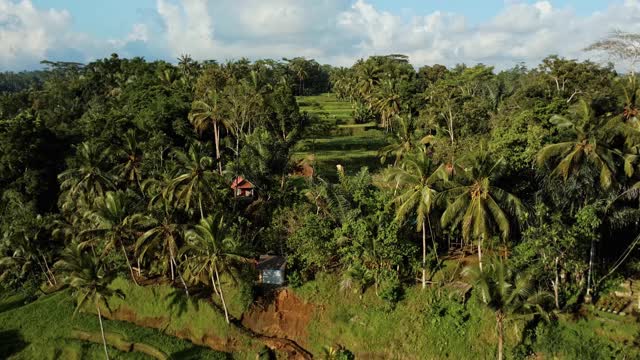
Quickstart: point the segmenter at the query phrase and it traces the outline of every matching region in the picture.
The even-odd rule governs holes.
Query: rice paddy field
[[[336,165],[342,165],[349,175],[358,172],[362,167],[366,166],[372,171],[379,169],[382,165],[377,155],[379,149],[388,144],[385,135],[374,123],[358,124],[354,123],[352,103],[338,100],[334,94],[328,93],[323,95],[301,97],[297,98],[300,111],[315,115],[330,129],[326,134],[309,137],[298,144],[295,156],[298,160],[306,159],[310,160],[319,176],[328,180],[333,180],[337,177],[336,172]]]

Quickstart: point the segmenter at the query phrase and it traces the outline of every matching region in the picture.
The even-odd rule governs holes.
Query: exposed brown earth
[[[313,315],[315,308],[313,304],[306,303],[300,299],[290,290],[285,289],[277,292],[272,297],[262,298],[259,299],[242,315],[241,322],[243,326],[255,332],[269,336],[293,340],[301,345],[307,344],[307,327]]]
[[[242,315],[241,320],[232,319],[232,323],[244,334],[261,342],[273,350],[280,351],[286,353],[289,359],[310,359],[314,356],[303,347],[307,339],[307,327],[312,317],[315,306],[304,302],[298,298],[290,291],[286,289],[271,294],[273,297],[261,297]],[[140,317],[131,309],[126,306],[121,306],[104,314],[105,318],[130,322],[140,326],[158,329],[170,335],[190,341],[195,344],[208,347],[215,350],[225,352],[237,352],[245,350],[239,340],[232,337],[223,338],[207,332],[201,337],[193,334],[189,328],[174,330],[168,328],[170,317]]]

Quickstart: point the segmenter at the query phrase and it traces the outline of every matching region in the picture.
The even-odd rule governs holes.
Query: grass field
[[[313,157],[316,171],[319,176],[329,180],[336,180],[336,165],[341,164],[349,175],[355,173],[365,166],[374,171],[380,168],[381,164],[377,155],[378,150],[387,144],[386,138],[383,132],[378,129],[375,123],[361,124],[355,124],[352,115],[352,103],[337,100],[333,94],[324,94],[315,96],[298,97],[298,103],[301,111],[318,116],[333,127],[331,134],[313,139],[306,139],[299,144],[296,150],[296,159]]]
[[[395,307],[391,307],[377,296],[373,288],[369,288],[363,295],[358,292],[340,290],[338,276],[321,274],[317,278],[296,289],[295,293],[307,301],[318,305],[319,310],[309,325],[309,350],[318,355],[327,344],[342,345],[353,352],[357,358],[392,359],[496,359],[497,338],[494,314],[486,309],[474,295],[464,305],[442,289],[421,289],[417,286],[407,288],[402,299]],[[524,319],[510,319],[505,327],[505,350],[507,359],[558,359],[569,360],[598,359],[640,359],[640,327],[632,316],[599,317],[588,311],[579,319],[567,314],[558,314],[557,320],[551,323],[527,324]]]
[[[73,318],[74,304],[67,290],[40,297],[35,301],[25,304],[25,298],[19,295],[3,298],[0,302],[0,358],[21,359],[97,359],[104,358],[103,345],[72,339],[72,331],[77,330],[100,334],[98,318],[94,314],[80,312]],[[166,335],[157,330],[140,327],[126,322],[103,320],[105,332],[118,335],[130,342],[143,343],[161,351],[172,358],[181,359],[228,359],[229,355],[202,347],[196,346],[190,342]],[[111,359],[149,359],[150,357],[139,352],[121,352],[110,346],[109,351]]]

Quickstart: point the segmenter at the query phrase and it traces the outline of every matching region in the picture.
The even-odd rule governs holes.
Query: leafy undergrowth
[[[23,359],[91,359],[104,357],[102,345],[72,339],[73,331],[80,330],[95,333],[100,331],[98,320],[94,314],[80,312],[73,318],[74,303],[67,290],[42,297],[25,305],[15,306],[0,313],[0,358]],[[165,335],[159,331],[141,327],[125,322],[104,320],[105,331],[121,335],[125,339],[131,342],[146,344],[163,352],[172,358],[187,359],[226,359],[230,355],[197,346],[187,341]],[[110,347],[109,351],[112,359],[150,359],[147,355],[136,352],[122,352]],[[2,300],[3,305],[8,301]]]
[[[316,354],[322,353],[322,349],[327,346],[341,345],[355,353],[357,358],[382,359],[495,359],[497,337],[494,314],[486,310],[474,294],[463,304],[460,298],[447,293],[444,289],[422,289],[418,286],[406,290],[403,299],[393,307],[376,297],[373,287],[364,293],[340,290],[340,279],[332,275],[322,275],[294,290],[296,294],[305,300],[316,304],[318,309],[309,327],[309,350]],[[564,315],[554,322],[546,323],[535,320],[518,319],[509,321],[505,328],[505,351],[509,358],[577,359],[640,358],[640,353],[633,341],[639,341],[640,325],[631,321],[619,321],[605,320],[590,316],[586,319],[576,320]]]

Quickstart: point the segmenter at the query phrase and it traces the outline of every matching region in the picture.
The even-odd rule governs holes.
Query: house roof
[[[239,176],[232,182],[231,187],[233,189],[251,189],[254,187],[252,183],[245,179],[241,176]]]
[[[285,268],[286,260],[283,256],[269,255],[260,255],[256,268],[261,271],[264,270],[284,270]]]

